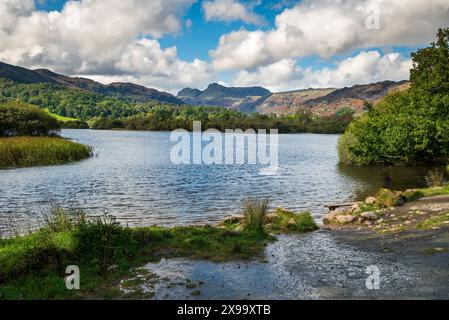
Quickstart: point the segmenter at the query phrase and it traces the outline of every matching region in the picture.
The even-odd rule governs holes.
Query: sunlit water
[[[350,168],[338,166],[337,147],[338,135],[315,135],[311,134],[283,135],[279,136],[279,158],[280,166],[277,176],[263,176],[259,174],[259,166],[249,165],[173,165],[170,159],[171,144],[169,132],[134,132],[71,130],[64,130],[61,135],[94,147],[95,157],[81,162],[60,166],[4,170],[0,171],[0,227],[4,228],[13,221],[19,224],[35,223],[37,217],[53,205],[82,207],[93,213],[107,212],[132,225],[177,225],[216,222],[227,216],[238,212],[245,198],[270,198],[272,206],[279,206],[296,211],[309,210],[318,220],[326,211],[324,204],[358,199],[372,192],[384,184],[388,175],[392,180],[392,187],[400,189],[422,185],[428,168]]]

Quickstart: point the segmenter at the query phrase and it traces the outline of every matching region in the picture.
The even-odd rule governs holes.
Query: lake
[[[54,205],[85,208],[91,213],[110,213],[132,226],[157,224],[166,226],[217,222],[229,215],[238,213],[244,199],[253,198],[270,198],[272,207],[279,206],[296,211],[311,211],[318,221],[326,213],[325,204],[360,199],[374,192],[386,182],[386,176],[390,176],[392,188],[401,189],[425,185],[424,176],[430,168],[386,167],[354,168],[338,165],[337,147],[338,135],[326,135],[304,134],[279,136],[279,172],[273,176],[261,176],[257,165],[174,165],[170,160],[171,143],[169,132],[134,132],[116,131],[62,130],[63,136],[93,147],[95,156],[85,161],[61,166],[0,170],[0,227],[4,229],[12,223],[28,225],[35,223],[38,216]]]

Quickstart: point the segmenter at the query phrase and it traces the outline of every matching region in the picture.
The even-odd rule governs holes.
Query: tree
[[[411,164],[419,162],[429,162],[433,163],[446,162],[449,158],[449,29],[440,29],[437,35],[438,39],[427,48],[422,49],[412,54],[414,67],[411,71],[412,88],[405,92],[395,93],[388,96],[374,108],[351,124],[339,141],[339,151],[340,161],[344,163],[362,165],[380,163],[398,164],[400,163]]]
[[[449,28],[445,29],[439,29],[437,36],[437,41],[432,43],[431,46],[417,51],[418,52],[412,54],[413,62],[413,68],[411,71],[411,80],[413,89],[422,90],[430,94],[449,93]]]
[[[15,101],[11,101],[0,106],[0,137],[21,136],[41,136],[48,135],[60,129],[60,125],[56,119],[44,112],[33,106],[27,105],[23,103]]]

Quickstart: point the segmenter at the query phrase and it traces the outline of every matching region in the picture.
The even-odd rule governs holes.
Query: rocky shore
[[[323,218],[324,227],[331,230],[342,229],[370,230],[377,233],[398,233],[411,230],[422,231],[437,230],[449,226],[449,186],[424,189],[415,189],[402,192],[382,189],[374,196],[366,198],[365,201],[354,204],[350,206],[343,206],[336,209],[331,212]]]

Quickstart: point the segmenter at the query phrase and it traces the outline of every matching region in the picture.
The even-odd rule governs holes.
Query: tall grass
[[[440,187],[444,185],[444,178],[445,180],[444,174],[443,172],[437,169],[436,169],[429,171],[426,177],[426,180],[429,187]]]
[[[91,156],[92,151],[90,147],[77,143],[69,141],[59,137],[11,137],[9,138],[0,138],[0,168],[19,167],[26,167],[62,164],[85,159]]]
[[[268,213],[269,201],[267,200],[245,200],[243,210],[244,222],[244,230],[252,233],[259,234],[265,234],[265,228],[266,218]]]

